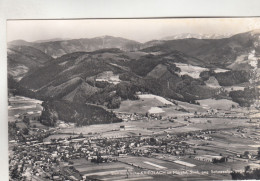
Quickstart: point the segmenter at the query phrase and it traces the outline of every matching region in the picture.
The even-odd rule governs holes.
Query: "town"
[[[169,180],[185,175],[188,177],[195,177],[207,179],[230,179],[230,173],[235,170],[243,170],[247,165],[252,170],[259,168],[259,161],[260,151],[256,144],[259,140],[260,129],[258,119],[249,119],[242,115],[240,117],[229,112],[228,114],[215,110],[210,110],[203,113],[197,113],[190,115],[186,110],[187,116],[164,117],[159,114],[152,114],[126,113],[118,112],[117,116],[121,118],[124,122],[111,124],[107,131],[106,125],[100,125],[96,132],[90,128],[88,129],[93,131],[78,132],[82,128],[75,128],[75,125],[70,125],[66,127],[40,128],[35,115],[31,114],[23,114],[21,121],[9,123],[9,128],[16,132],[12,140],[9,141],[10,157],[10,178],[22,180],[102,180],[106,177],[106,180],[127,179],[134,179],[152,180],[158,178],[157,171],[169,174],[159,174],[162,179]],[[197,129],[189,129],[197,124],[215,125],[214,126]],[[218,128],[215,124],[219,119],[228,120]],[[18,128],[22,121],[27,127],[28,130]],[[236,121],[240,121],[240,124],[232,124],[231,120]],[[151,129],[148,125],[145,129],[139,126],[151,124]],[[61,121],[59,125],[65,125]],[[236,139],[240,141],[231,141]],[[177,172],[180,170],[184,172]]]

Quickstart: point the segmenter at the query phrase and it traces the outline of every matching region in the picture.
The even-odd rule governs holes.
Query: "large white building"
[[[201,161],[210,162],[219,161],[225,159],[226,162],[226,158],[222,156],[208,155],[202,155],[200,156],[196,156],[195,159]]]

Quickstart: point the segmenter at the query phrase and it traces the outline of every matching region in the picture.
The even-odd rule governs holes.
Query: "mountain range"
[[[235,88],[243,86],[250,89],[253,80],[252,75],[259,65],[258,61],[260,54],[260,48],[259,44],[260,36],[260,32],[256,30],[223,38],[207,39],[188,38],[181,39],[175,38],[172,40],[155,40],[143,43],[118,37],[106,36],[88,39],[55,40],[32,42],[28,42],[21,40],[13,41],[8,43],[8,70],[9,78],[14,80],[20,86],[17,86],[18,92],[25,89],[30,91],[39,98],[45,100],[65,100],[74,103],[87,103],[105,106],[108,108],[116,108],[120,106],[120,102],[127,99],[137,100],[136,92],[146,92],[173,99],[194,103],[196,100],[210,98],[219,98],[232,99],[244,106],[250,104],[244,99],[236,99],[236,95],[244,95],[243,92],[229,94],[231,90],[227,91],[230,86]]]
[[[134,51],[138,49],[140,49],[140,43],[135,41],[126,39],[124,38],[108,36],[103,36],[101,37],[92,38],[72,39],[66,40],[52,39],[48,41],[49,40],[42,40],[34,42],[29,42],[22,40],[15,40],[8,43],[8,47],[11,47],[19,45],[22,46],[28,46],[33,47],[55,58],[59,57],[66,54],[75,52],[80,51],[84,51],[89,52],[101,49],[112,48],[117,48],[121,49],[125,51]]]

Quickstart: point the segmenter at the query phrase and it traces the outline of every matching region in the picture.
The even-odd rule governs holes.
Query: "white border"
[[[8,174],[8,159],[7,118],[7,72],[6,49],[6,19],[59,19],[82,18],[133,18],[162,17],[220,17],[229,16],[233,17],[240,16],[260,16],[260,0],[127,0],[48,0],[0,0],[0,78],[1,76],[0,83],[0,119],[0,159],[0,181],[9,180]]]

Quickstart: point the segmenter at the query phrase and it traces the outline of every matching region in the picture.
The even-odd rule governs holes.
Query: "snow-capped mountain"
[[[164,37],[160,40],[169,40],[184,39],[192,38],[201,39],[217,39],[228,38],[232,36],[231,34],[198,34],[186,33],[182,33],[184,34],[179,34],[171,36]]]

